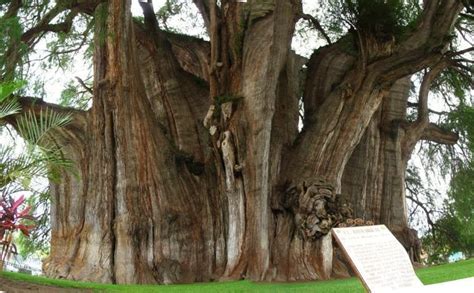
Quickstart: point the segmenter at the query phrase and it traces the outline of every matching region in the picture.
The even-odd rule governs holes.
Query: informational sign
[[[351,263],[353,268],[359,276],[367,290],[374,293],[395,291],[405,288],[410,288],[423,287],[422,283],[416,276],[407,252],[404,248],[387,228],[383,225],[376,225],[374,226],[367,226],[343,228],[335,228],[332,230],[335,238]]]

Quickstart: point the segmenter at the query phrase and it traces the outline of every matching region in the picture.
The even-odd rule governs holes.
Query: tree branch
[[[92,95],[93,95],[93,90],[91,88],[87,86],[83,80],[77,76],[75,76],[76,79],[83,88]]]
[[[472,14],[473,12],[474,14],[474,3],[470,0],[461,0],[466,9],[467,12]]]
[[[472,30],[467,29],[461,26],[462,25],[458,23],[456,26],[456,28],[458,32],[461,36],[463,40],[467,43],[472,46],[474,46],[474,44],[470,39],[469,37],[472,35]],[[474,21],[474,17],[472,17],[473,22]],[[460,14],[461,16],[463,15],[461,14]]]
[[[425,7],[420,24],[411,36],[401,43],[395,50],[391,56],[377,61],[371,64],[371,70],[375,70],[381,77],[381,83],[387,82],[390,83],[403,77],[414,73],[437,63],[445,57],[447,46],[451,39],[448,37],[457,16],[461,11],[463,6],[460,1],[429,0],[431,1],[425,1]]]
[[[424,46],[429,48],[431,45],[435,47],[440,45],[440,44],[449,32],[457,15],[461,12],[463,5],[460,1],[429,0],[431,1],[424,1],[424,8],[420,23],[414,33],[405,41],[401,45],[399,49],[400,52],[408,53],[413,50]]]
[[[428,112],[431,114],[441,115],[445,115],[449,114],[449,112],[441,111],[437,111],[430,109],[428,109]],[[419,108],[419,103],[417,103],[407,102],[407,106],[411,108]]]
[[[447,54],[450,58],[451,57],[462,55],[466,53],[468,53],[474,51],[474,47],[471,47],[458,51]]]
[[[428,99],[431,86],[433,81],[437,78],[441,71],[447,67],[449,63],[445,59],[434,66],[427,72],[425,74],[421,83],[419,92],[418,111],[418,116],[416,121],[408,125],[408,126],[405,130],[405,136],[402,142],[402,154],[406,159],[410,156],[416,144],[423,136],[430,124],[429,121],[429,116]]]
[[[417,199],[414,198],[414,197],[407,195],[406,194],[406,198],[410,200],[423,210],[426,216],[428,224],[429,225],[431,230],[433,231],[435,226],[435,225],[431,218],[432,211],[428,210],[428,208],[426,208],[422,202]]]
[[[221,39],[220,40],[219,34],[220,18],[218,17],[217,6],[216,0],[210,0],[210,29],[209,27],[211,45],[210,64],[210,76],[209,80],[210,84],[210,97],[213,98],[217,97],[219,93],[218,84],[218,64]]]
[[[31,27],[26,30],[20,37],[21,42],[26,44],[29,49],[32,49],[46,32],[63,32],[68,33],[72,27],[74,18],[81,12],[92,14],[98,4],[104,0],[84,0],[80,1],[60,1],[52,8],[43,14],[38,15],[39,21]],[[4,80],[8,80],[12,79],[17,65],[23,56],[19,48],[19,42],[13,42],[9,44],[5,54],[7,60],[3,74],[0,79]],[[19,12],[30,13],[27,11],[19,11],[22,6],[22,1],[12,1],[6,14],[1,17],[3,18],[17,16]],[[65,17],[65,21],[58,23],[51,23],[53,20],[67,10],[69,10]]]
[[[316,18],[309,14],[300,14],[299,17],[306,20],[310,21],[319,33],[324,37],[328,44],[332,44],[332,43],[329,37],[319,22]]]
[[[157,33],[159,32],[159,26],[158,21],[155,15],[152,1],[150,0],[139,0],[139,3],[142,9],[144,17],[145,24],[152,32]]]
[[[7,19],[13,17],[17,15],[19,10],[22,6],[23,5],[22,0],[13,0],[15,1],[11,1],[9,6],[6,12],[2,17],[2,19]]]
[[[421,139],[435,142],[441,144],[449,145],[453,145],[456,144],[460,136],[456,133],[446,130],[443,129],[437,125],[433,123],[430,123],[424,130],[422,134]]]
[[[20,113],[8,116],[2,119],[5,123],[12,125],[15,129],[17,126],[17,119],[25,113],[29,112],[36,116],[39,116],[41,112],[47,111],[55,113],[70,114],[72,121],[54,136],[58,139],[66,143],[71,141],[70,140],[73,135],[77,139],[81,139],[86,132],[87,126],[87,113],[89,112],[69,107],[65,107],[55,104],[45,102],[41,99],[32,97],[19,96],[14,98],[16,98],[21,106],[21,111]]]
[[[45,102],[44,103],[43,99],[25,96],[16,97],[18,101],[22,107],[22,112],[31,111],[38,114],[42,110],[48,109],[48,110],[60,113],[68,113],[80,115],[85,115],[86,111],[81,110],[70,107],[66,107],[56,104]]]
[[[202,17],[208,33],[210,34],[210,7],[209,0],[193,0],[193,1],[198,9]]]
[[[95,11],[95,10],[100,3],[103,3],[107,1],[105,0],[81,0],[67,1],[61,0],[63,1],[60,1],[64,8],[69,9],[74,9],[82,13],[88,14],[89,15],[93,15]]]
[[[74,18],[78,15],[78,11],[73,9],[67,15],[64,22],[53,24],[50,23],[53,19],[66,9],[64,7],[57,5],[48,12],[40,21],[37,25],[31,28],[21,35],[21,41],[29,45],[29,46],[33,43],[35,38],[40,34],[47,32],[62,32],[66,33],[69,32],[72,26]]]
[[[432,83],[438,76],[441,72],[443,70],[448,66],[447,62],[441,62],[436,65],[428,72],[425,75],[421,84],[419,94],[418,111],[418,115],[417,122],[420,124],[428,124],[429,120],[428,97]]]

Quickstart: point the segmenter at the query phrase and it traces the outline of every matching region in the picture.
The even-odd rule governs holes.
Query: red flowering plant
[[[7,198],[0,198],[0,245],[1,249],[0,260],[0,271],[3,267],[3,263],[10,258],[11,254],[16,254],[17,250],[15,245],[13,242],[13,233],[19,230],[27,237],[34,225],[27,225],[25,221],[32,221],[35,219],[30,215],[31,207],[26,205],[23,209],[19,209],[25,201],[25,197],[23,195],[15,200],[11,197]]]

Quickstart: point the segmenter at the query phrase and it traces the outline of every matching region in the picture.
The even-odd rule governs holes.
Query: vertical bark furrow
[[[354,217],[385,224],[394,229],[402,229],[407,226],[404,186],[405,167],[401,159],[401,143],[403,139],[402,130],[394,129],[392,133],[383,130],[394,121],[403,121],[406,117],[406,107],[410,86],[410,78],[404,78],[394,84],[377,113],[370,123],[361,141],[352,155],[347,165],[343,176],[342,193],[351,205],[354,212]]]
[[[203,83],[198,77],[194,77],[189,73],[182,70],[173,53],[171,45],[162,32],[150,35],[147,31],[137,25],[134,26],[139,41],[138,52],[142,61],[141,65],[145,70],[140,69],[139,71],[147,89],[147,95],[156,112],[160,114],[161,121],[165,119],[169,136],[174,142],[176,149],[194,157],[200,161],[204,158],[201,151],[203,147],[195,130],[198,124],[200,125],[205,113],[209,107],[208,92],[204,87]]]
[[[287,62],[290,43],[294,28],[295,15],[300,6],[290,1],[276,1],[273,5],[267,6],[272,10],[258,10],[264,8],[257,5],[251,8],[259,11],[250,15],[255,15],[261,12],[258,19],[249,20],[252,24],[246,31],[242,56],[242,76],[241,93],[244,98],[243,103],[243,113],[249,127],[247,136],[243,136],[244,131],[240,128],[233,131],[239,139],[246,138],[246,154],[240,149],[239,157],[244,160],[245,166],[242,171],[245,183],[247,227],[245,245],[245,256],[247,264],[247,276],[253,279],[263,279],[270,264],[270,236],[269,232],[271,216],[269,207],[270,179],[270,144],[272,128],[272,121],[275,109],[278,79]]]

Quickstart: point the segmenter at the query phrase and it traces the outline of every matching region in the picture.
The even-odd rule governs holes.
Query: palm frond
[[[16,120],[16,129],[18,133],[25,141],[23,152],[18,153],[16,144],[0,145],[0,194],[10,193],[16,190],[26,190],[31,188],[30,185],[34,178],[47,177],[53,180],[61,174],[64,170],[75,171],[72,161],[65,158],[61,148],[55,141],[54,133],[72,121],[71,114],[67,113],[59,113],[49,109],[45,109],[38,112],[29,111],[18,116]],[[21,107],[18,101],[10,96],[12,93],[24,84],[21,83],[4,84],[0,83],[0,118],[21,112]]]
[[[35,156],[31,153],[27,152],[20,154],[16,154],[13,146],[0,146],[0,188],[2,188],[9,184],[16,182],[25,185],[25,182],[29,182],[33,176],[46,174],[46,170],[42,162],[44,159]]]
[[[39,116],[30,111],[21,116],[18,120],[18,131],[23,138],[28,142],[34,145],[40,145],[44,148],[48,148],[51,146],[51,142],[47,140],[48,135],[54,130],[65,126],[71,122],[71,115],[68,113],[62,113],[54,112],[51,110],[48,109],[40,111]]]
[[[7,116],[19,113],[21,111],[21,107],[17,100],[13,99],[9,99],[11,100],[5,100],[2,102],[0,102],[0,119],[1,119]]]

